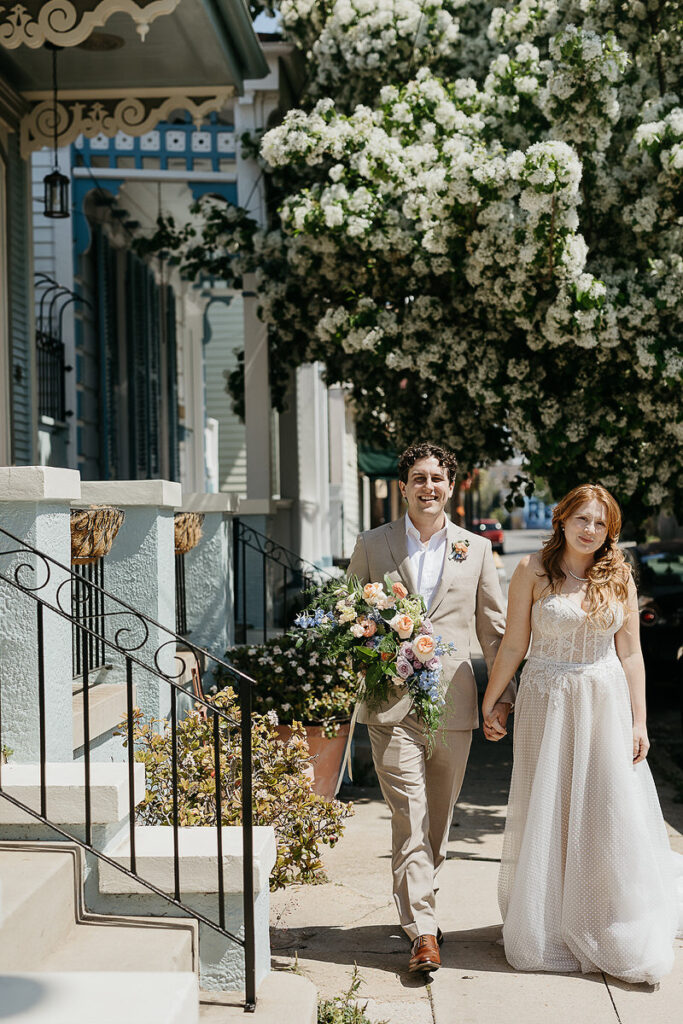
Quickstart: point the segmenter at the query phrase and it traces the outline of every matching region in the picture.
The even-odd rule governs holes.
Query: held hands
[[[647,730],[645,725],[633,725],[633,765],[637,764],[644,760],[647,756],[650,746]]]
[[[486,739],[494,742],[498,741],[507,735],[506,724],[511,708],[509,703],[498,702],[490,708],[485,702],[482,707],[483,725],[483,729]]]

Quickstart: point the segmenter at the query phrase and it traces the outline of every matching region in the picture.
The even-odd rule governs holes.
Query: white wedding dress
[[[632,718],[627,681],[615,649],[614,636],[623,620],[621,606],[615,606],[612,628],[599,629],[579,606],[564,595],[550,594],[532,606],[532,648],[522,674],[515,712],[514,761],[499,883],[499,903],[504,922],[503,935],[506,958],[515,969],[527,971],[602,972],[632,982],[655,982],[673,968],[673,939],[683,928],[683,899],[680,892],[683,857],[672,852],[648,763],[632,764]]]

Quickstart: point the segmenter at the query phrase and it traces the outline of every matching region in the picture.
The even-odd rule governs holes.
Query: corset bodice
[[[623,623],[623,608],[617,603],[610,605],[614,621],[607,627],[598,625],[576,604],[565,595],[550,594],[533,603],[531,615],[532,641],[529,657],[564,663],[588,664],[615,656],[614,636]]]

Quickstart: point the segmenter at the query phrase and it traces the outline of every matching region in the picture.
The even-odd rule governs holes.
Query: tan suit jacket
[[[456,652],[443,658],[444,674],[448,680],[447,707],[443,728],[447,730],[470,730],[478,726],[478,701],[470,649],[470,626],[473,618],[477,635],[489,672],[505,629],[504,602],[489,540],[456,526],[449,520],[447,524],[447,543],[442,577],[428,610],[435,634],[455,644]],[[347,573],[357,576],[362,583],[381,582],[386,573],[395,582],[401,581],[411,594],[417,587],[406,545],[405,518],[361,534],[358,538]],[[372,713],[362,702],[358,710],[358,721],[370,725],[384,725],[400,722],[410,711],[411,702],[409,694],[398,695],[389,700],[381,710]],[[460,539],[470,541],[465,560],[457,561],[452,558],[452,544]],[[500,699],[514,704],[515,686],[511,684]]]

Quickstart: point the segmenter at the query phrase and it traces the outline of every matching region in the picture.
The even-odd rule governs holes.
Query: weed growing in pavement
[[[365,1013],[367,1003],[361,1006],[356,1000],[358,993],[363,981],[356,964],[354,964],[350,986],[344,993],[329,1000],[319,1002],[317,1024],[373,1024]],[[389,1021],[382,1021],[377,1024],[389,1024]]]

